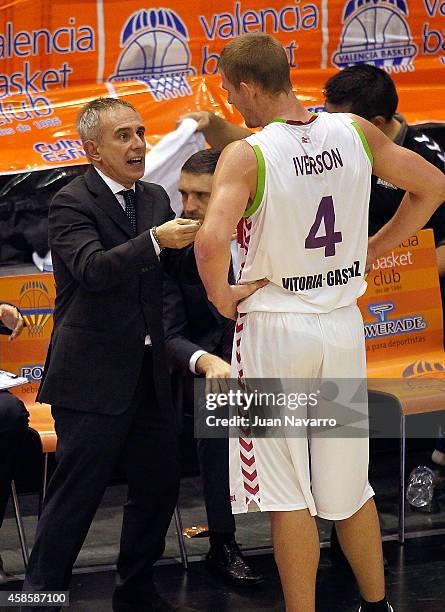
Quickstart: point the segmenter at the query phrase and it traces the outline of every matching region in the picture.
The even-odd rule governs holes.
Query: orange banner
[[[0,0],[0,144],[0,173],[84,163],[85,159],[75,128],[75,116],[86,101],[99,95],[128,95],[145,118],[150,145],[173,128],[179,115],[198,108],[210,108],[221,115],[241,122],[240,117],[229,109],[219,89],[219,77],[215,74],[219,53],[228,41],[245,32],[264,31],[277,37],[285,47],[292,70],[293,83],[302,102],[313,110],[323,105],[322,89],[326,79],[339,68],[366,61],[385,68],[395,79],[400,96],[399,109],[410,122],[433,120],[445,122],[445,0],[254,0],[197,0],[192,4],[183,0],[169,0],[168,6],[149,6],[142,0]]]
[[[445,368],[443,346],[443,316],[433,232],[429,229],[420,231],[391,252],[375,261],[367,278],[368,288],[364,296],[360,297],[359,304],[364,321],[367,357],[368,376],[372,378],[387,377],[397,378],[425,374],[430,376],[434,373],[445,376]]]

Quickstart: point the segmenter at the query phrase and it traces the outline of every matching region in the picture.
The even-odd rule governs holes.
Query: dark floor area
[[[445,489],[437,489],[433,506],[428,513],[415,511],[408,506],[406,512],[407,542],[401,547],[396,540],[398,521],[399,449],[398,440],[382,440],[371,444],[370,481],[375,490],[384,540],[385,555],[390,563],[387,578],[388,592],[396,612],[445,612],[445,535],[437,533],[445,530]],[[164,558],[156,570],[158,586],[162,594],[176,603],[182,603],[203,611],[222,612],[248,612],[284,610],[278,577],[271,551],[271,540],[268,514],[258,513],[237,516],[237,540],[254,565],[265,575],[265,583],[254,589],[242,590],[224,586],[208,574],[203,562],[208,546],[208,538],[194,538],[185,542],[191,563],[185,572],[180,564],[177,534],[173,522],[169,530]],[[117,557],[123,505],[127,488],[121,481],[108,487],[77,561],[72,583],[70,610],[77,612],[109,612],[114,579],[113,566]],[[320,520],[318,524],[322,549],[317,589],[318,604],[317,612],[356,612],[358,607],[357,589],[350,573],[341,571],[331,565],[328,546],[331,522]],[[17,577],[7,584],[8,590],[20,590],[24,568],[13,510],[10,504],[0,535],[0,551],[7,570]],[[206,523],[200,478],[193,470],[192,460],[191,470],[182,477],[179,505],[185,527]],[[36,492],[28,493],[24,482],[19,496],[28,542],[31,547],[37,522],[38,496]],[[434,441],[417,442],[409,439],[407,457],[407,478],[413,466],[429,463]]]
[[[191,606],[203,612],[234,612],[285,611],[277,573],[272,554],[249,557],[251,562],[263,573],[266,579],[262,585],[248,590],[244,589],[228,588],[209,576],[202,562],[191,563],[188,571],[184,571],[180,565],[162,565],[157,568],[156,573],[159,591],[173,603]],[[387,577],[388,594],[396,612],[443,612],[445,608],[445,586],[443,577],[445,573],[445,536],[429,536],[410,540],[402,547],[394,541],[384,543],[385,555],[389,562]],[[352,576],[346,572],[340,572],[331,565],[328,549],[323,549],[317,583],[317,612],[356,612],[358,605],[357,590]],[[70,593],[71,603],[69,609],[73,612],[110,612],[110,598],[114,582],[114,573],[109,572],[78,574],[74,576]],[[7,589],[18,590],[21,586],[21,582],[10,582]]]

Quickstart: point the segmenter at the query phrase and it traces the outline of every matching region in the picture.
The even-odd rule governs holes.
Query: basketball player
[[[241,378],[366,378],[363,322],[355,300],[366,291],[364,276],[368,250],[368,262],[390,250],[423,226],[445,197],[444,175],[419,156],[394,144],[366,120],[350,114],[311,114],[300,103],[292,91],[288,61],[284,50],[276,40],[266,34],[252,33],[229,42],[220,56],[219,69],[228,100],[241,112],[248,128],[264,127],[262,131],[226,146],[218,164],[207,214],[195,243],[197,262],[208,296],[224,317],[238,317],[232,375]],[[386,601],[380,529],[371,487],[368,482],[368,441],[366,437],[311,437],[309,454],[307,438],[247,438],[231,439],[231,496],[234,514],[256,509],[270,512],[275,554],[288,612],[315,612],[315,577],[319,559],[319,540],[314,515],[336,521],[339,540],[358,581],[361,595],[360,612],[387,612],[393,609]],[[371,176],[372,172],[407,191],[393,219],[367,242],[367,223]],[[227,284],[231,236],[238,223],[241,271],[237,286]],[[241,285],[265,278],[270,282],[242,301]],[[243,452],[249,452],[249,461],[242,463]]]

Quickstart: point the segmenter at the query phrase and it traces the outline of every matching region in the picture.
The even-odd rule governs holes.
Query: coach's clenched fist
[[[199,221],[188,219],[177,218],[169,221],[161,225],[156,228],[156,234],[161,248],[165,248],[180,249],[192,243],[201,224]]]

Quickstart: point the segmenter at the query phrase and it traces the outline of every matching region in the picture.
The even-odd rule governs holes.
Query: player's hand
[[[195,111],[182,115],[179,119],[179,123],[184,119],[188,118],[193,119],[198,122],[197,131],[204,131],[210,127],[211,115],[213,114],[208,111]]]
[[[231,370],[229,363],[214,354],[206,353],[199,357],[195,364],[195,368],[198,373],[206,375],[206,393],[227,393],[228,389],[227,379],[229,379]]]
[[[180,249],[190,244],[194,241],[197,232],[201,225],[200,221],[188,219],[177,218],[156,227],[156,233],[162,248]]]
[[[246,284],[232,285],[229,287],[229,291],[226,298],[220,302],[214,304],[220,313],[225,317],[236,320],[237,314],[237,307],[238,303],[253,294],[254,292],[268,284],[269,280],[265,279]]]
[[[203,374],[208,378],[230,378],[230,365],[224,360],[216,355],[210,353],[206,353],[201,355],[196,362],[195,368],[198,373]]]
[[[9,340],[12,341],[19,336],[23,329],[24,325],[24,321],[22,316],[17,308],[11,305],[7,304],[0,304],[0,320],[8,329],[12,330],[12,334],[9,336]]]

